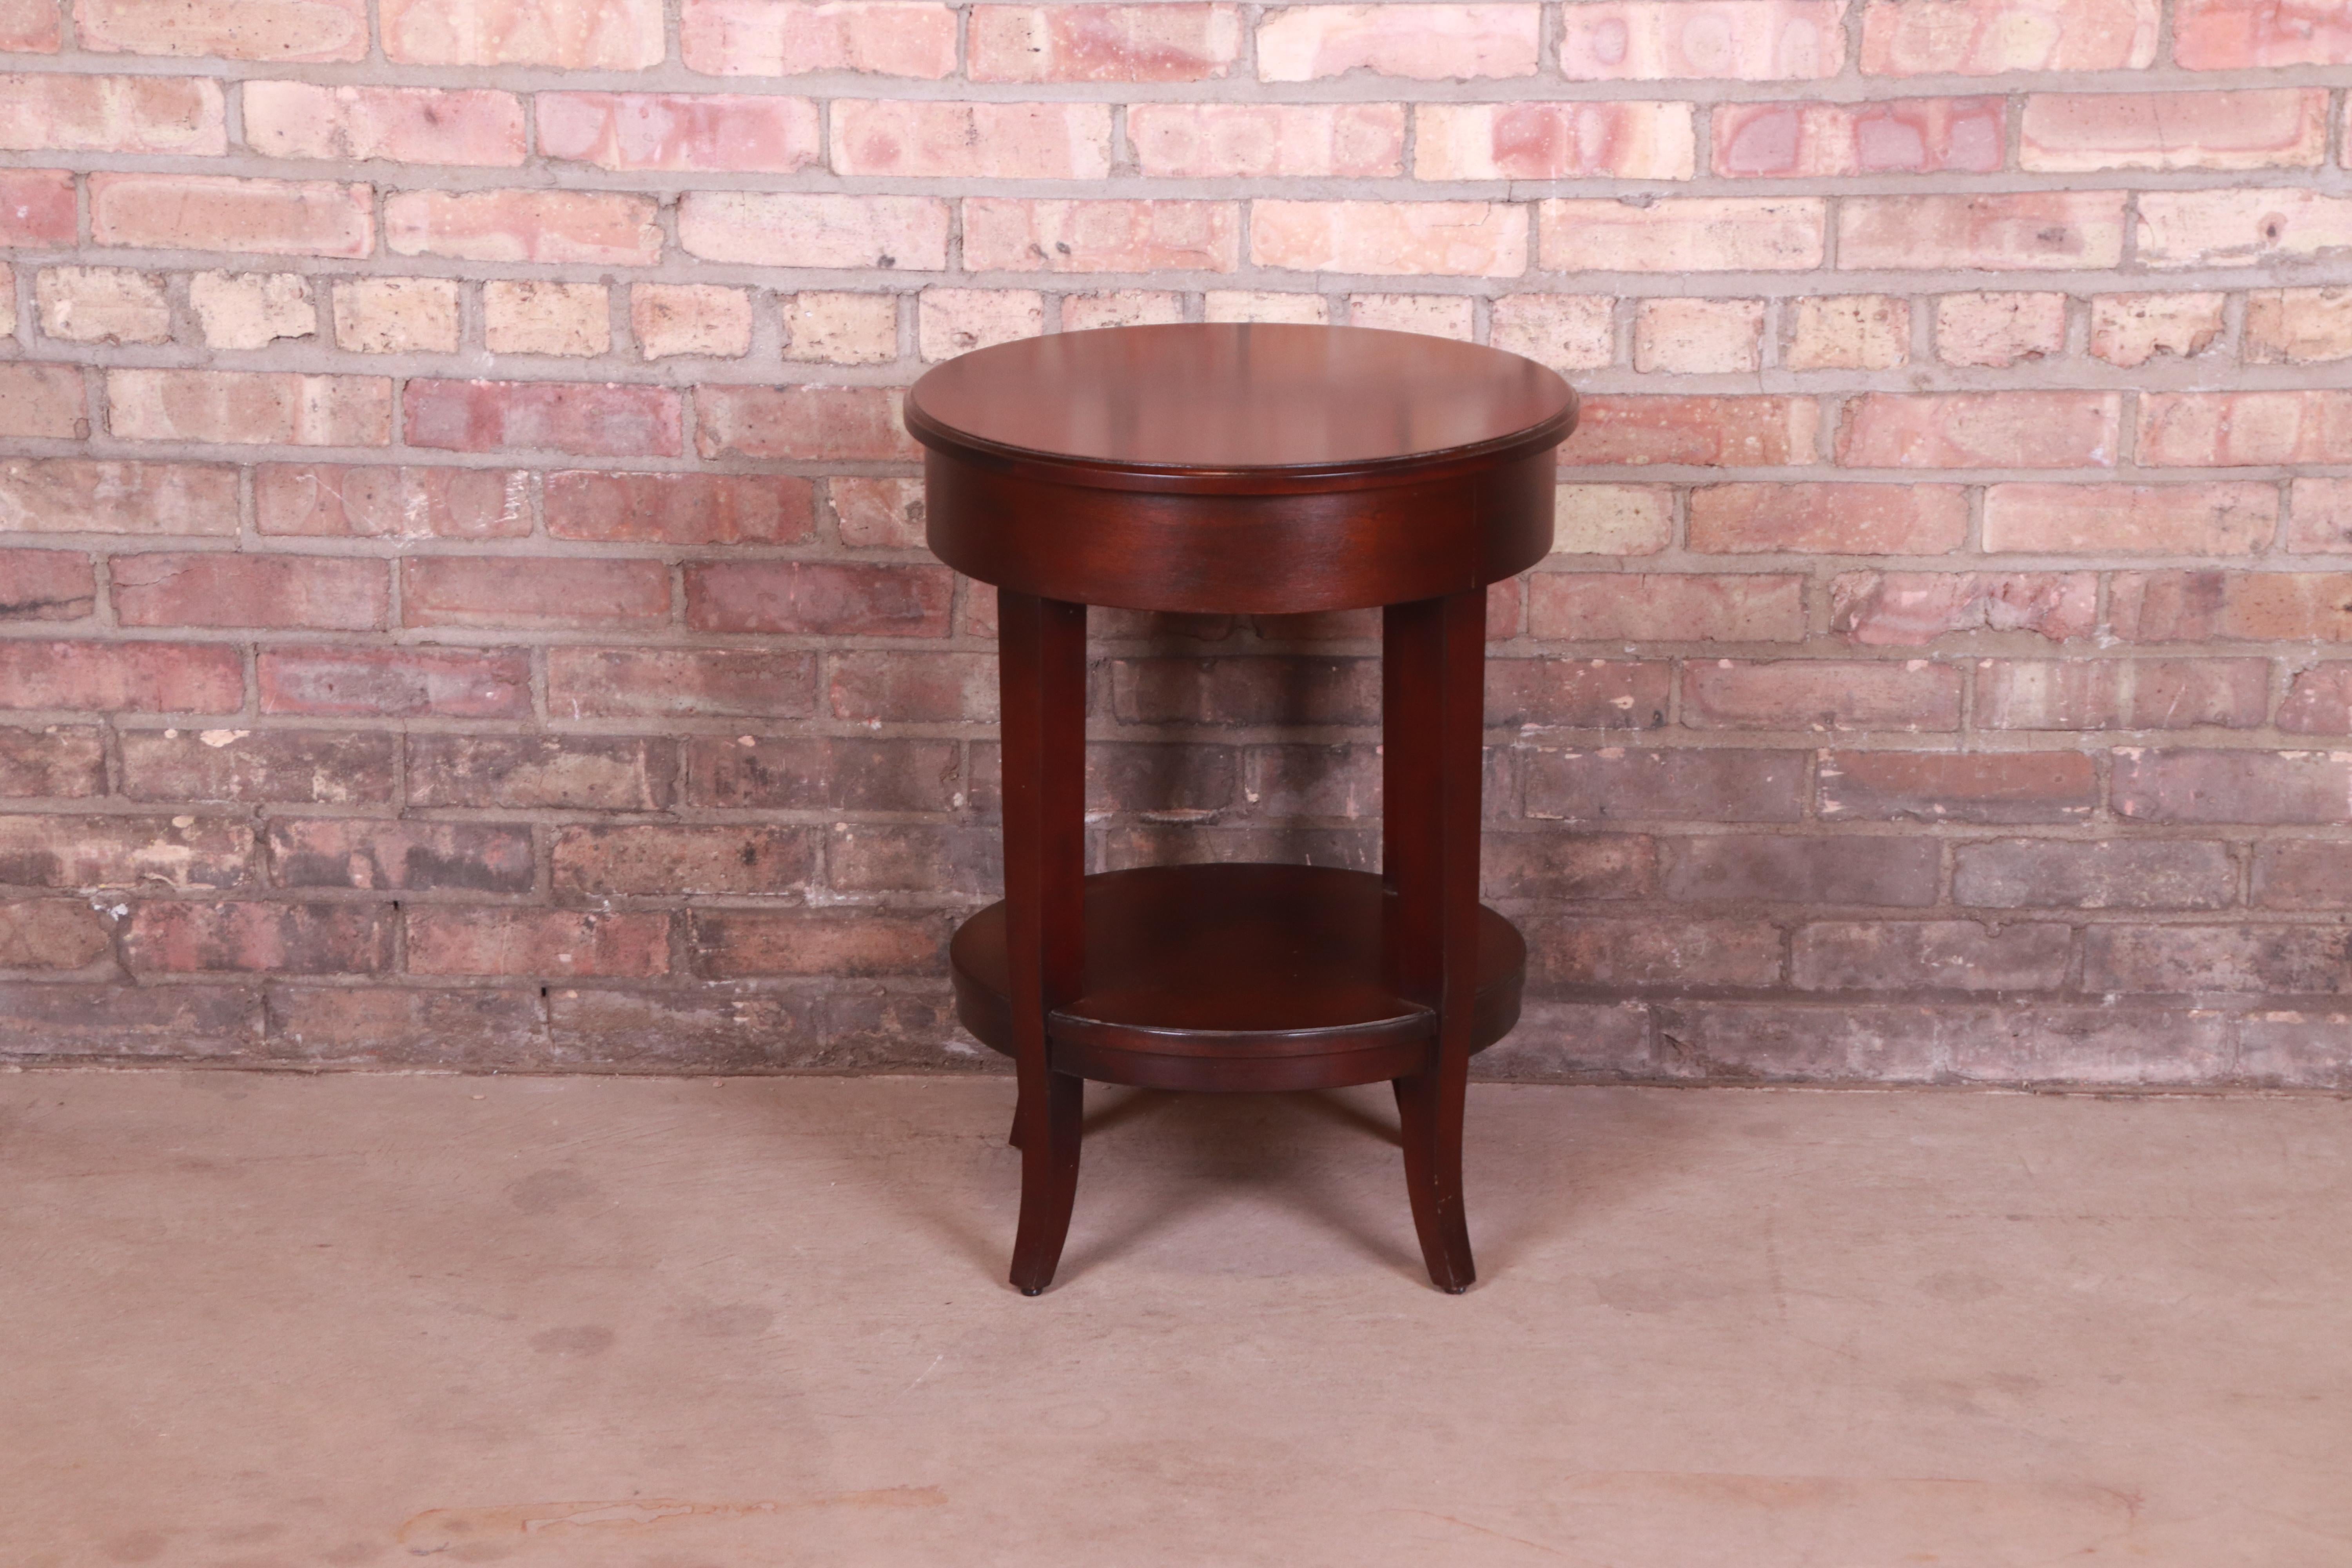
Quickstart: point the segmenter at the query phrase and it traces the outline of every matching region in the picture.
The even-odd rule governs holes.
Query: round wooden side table
[[[1486,587],[1543,558],[1552,542],[1553,450],[1575,425],[1576,395],[1559,375],[1517,354],[1383,330],[1190,323],[1060,333],[980,350],[932,369],[908,393],[906,426],[925,446],[929,545],[944,563],[999,589],[1005,899],[968,920],[950,944],[959,1018],[977,1038],[1016,1060],[1023,1189],[1011,1281],[1034,1296],[1054,1277],[1074,1203],[1084,1079],[1184,1090],[1288,1090],[1394,1081],[1415,1228],[1433,1282],[1458,1293],[1475,1279],[1460,1188],[1467,1060],[1517,1022],[1526,947],[1510,922],[1478,902]],[[1257,616],[1383,606],[1382,872],[1258,864],[1153,867],[1087,876],[1083,808],[1087,606]]]

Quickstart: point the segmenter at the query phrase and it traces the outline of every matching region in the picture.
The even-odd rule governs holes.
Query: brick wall
[[[1478,338],[1557,365],[1590,395],[1562,468],[1558,555],[1496,593],[1487,891],[1528,931],[1538,1002],[1491,1068],[1527,1075],[2339,1084],[2352,1078],[2352,180],[2343,166],[2352,6],[2343,0],[1583,0],[1569,4],[1034,5],[681,0],[0,0],[0,1058],[743,1069],[975,1063],[947,1024],[943,937],[995,888],[991,601],[928,559],[897,392],[932,360],[1033,331],[1179,319],[1348,321]],[[1248,622],[1097,614],[1093,777],[1098,861],[1246,854],[1370,864],[1378,686],[1368,616]]]

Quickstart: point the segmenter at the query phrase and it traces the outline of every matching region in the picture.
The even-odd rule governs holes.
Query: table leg
[[[1481,590],[1386,607],[1383,630],[1383,876],[1393,894],[1386,929],[1387,958],[1403,996],[1436,1009],[1438,1036],[1426,1068],[1394,1081],[1414,1225],[1433,1283],[1450,1293],[1464,1291],[1475,1279],[1462,1194],[1463,1127],[1475,992],[1483,738],[1486,594]]]
[[[1083,1079],[1051,1068],[1045,1029],[1046,1014],[1076,995],[1083,980],[1084,773],[1087,606],[1007,591],[998,595],[1007,945],[1019,1099],[1013,1140],[1023,1155],[1023,1191],[1011,1279],[1026,1295],[1041,1293],[1055,1275],[1071,1215],[1079,1156]]]

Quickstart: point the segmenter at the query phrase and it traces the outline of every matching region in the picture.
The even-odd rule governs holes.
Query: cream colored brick
[[[365,278],[337,280],[332,304],[337,345],[349,353],[454,353],[459,342],[459,284],[450,279],[396,278]]]
[[[924,360],[937,362],[981,348],[1041,334],[1044,329],[1043,296],[1036,291],[955,289],[926,289],[919,299],[919,347]]]
[[[14,269],[5,264],[0,264],[0,338],[13,338],[16,331],[16,299]]]
[[[897,296],[887,294],[813,291],[785,297],[782,302],[787,360],[841,363],[881,363],[897,359]]]
[[[611,342],[608,293],[604,286],[534,280],[491,280],[483,286],[485,345],[492,352],[590,358],[609,352]]]
[[[1436,336],[1468,342],[1474,337],[1475,301],[1467,296],[1391,294],[1354,294],[1349,300],[1349,320],[1354,325]]]
[[[2096,358],[2124,368],[2138,368],[2160,353],[2191,358],[2217,342],[2224,329],[2225,295],[2217,291],[2183,293],[2139,293],[2096,296],[2092,302],[2090,353]]]
[[[1066,295],[1061,303],[1061,323],[1063,331],[1077,331],[1130,325],[1176,323],[1182,320],[1182,296],[1168,291],[1133,289]]]
[[[74,342],[159,343],[171,341],[171,312],[161,276],[125,269],[100,268],[63,267],[41,269],[36,280],[36,294],[41,330],[48,337]]]
[[[1641,301],[1635,320],[1634,367],[1639,372],[1672,374],[1752,373],[1759,368],[1764,303],[1759,300],[1653,299]]]
[[[750,294],[743,289],[703,285],[646,284],[634,286],[630,292],[631,325],[640,356],[648,359],[682,355],[740,357],[750,351],[752,320]]]
[[[1647,555],[1664,551],[1672,540],[1673,492],[1665,487],[1611,484],[1563,484],[1556,489],[1554,553],[1611,555]]]
[[[190,280],[190,302],[207,346],[223,349],[257,350],[278,339],[313,336],[317,326],[315,301],[309,279],[295,273],[232,274],[219,270],[195,274]]]
[[[1887,369],[1906,363],[1910,331],[1909,304],[1903,299],[1884,295],[1805,297],[1795,301],[1793,323],[1785,356],[1786,367],[1792,370],[1856,369]]]
[[[2040,358],[2060,353],[2064,346],[2066,296],[2058,293],[2001,292],[1946,295],[1937,300],[1936,338],[1938,357],[1946,363],[2006,369],[2021,360]]]
[[[1492,309],[1490,344],[1535,360],[1559,370],[1608,367],[1614,360],[1613,300],[1605,296],[1522,294],[1499,299]]]
[[[1302,324],[1328,324],[1329,315],[1328,301],[1318,294],[1232,290],[1209,290],[1205,296],[1205,320],[1212,322],[1282,322]]]

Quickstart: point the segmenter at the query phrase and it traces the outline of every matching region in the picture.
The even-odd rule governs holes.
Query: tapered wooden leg
[[[1426,1068],[1395,1081],[1408,1186],[1417,1234],[1433,1282],[1448,1292],[1465,1291],[1475,1279],[1462,1194],[1463,1129],[1475,985],[1486,595],[1475,592],[1387,607],[1384,618],[1383,877],[1395,895],[1389,907],[1386,960],[1402,995],[1436,1010],[1436,1040]]]
[[[1023,1154],[1023,1193],[1011,1279],[1026,1295],[1039,1294],[1054,1278],[1070,1220],[1078,1162],[1083,1080],[1052,1069],[1046,1016],[1076,994],[1083,978],[1085,606],[1008,591],[999,595],[1007,945],[1018,1097],[1013,1141]]]

